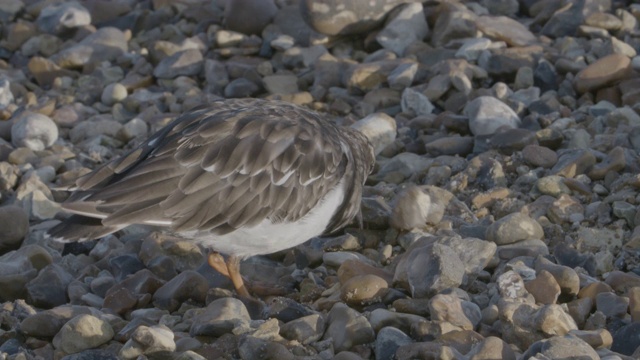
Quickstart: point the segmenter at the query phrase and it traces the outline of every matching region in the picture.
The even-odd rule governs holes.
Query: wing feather
[[[174,231],[208,231],[212,234],[225,234],[243,226],[255,226],[266,220],[291,222],[304,217],[344,176],[352,156],[345,153],[347,147],[340,130],[323,118],[305,109],[285,103],[252,99],[216,101],[208,107],[196,109],[176,119],[140,146],[121,158],[113,160],[77,181],[78,187],[89,194],[75,197],[77,203],[67,206],[90,216],[95,208],[95,217],[101,218],[104,225],[119,228],[134,223],[168,224]]]

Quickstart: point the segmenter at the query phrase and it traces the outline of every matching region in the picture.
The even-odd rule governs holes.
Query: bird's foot
[[[219,252],[211,252],[208,257],[208,264],[214,269],[231,280],[239,296],[248,298],[252,298],[248,291],[240,274],[240,258],[235,256],[231,256],[226,260]]]

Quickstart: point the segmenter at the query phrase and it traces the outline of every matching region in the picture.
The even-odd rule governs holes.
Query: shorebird
[[[256,99],[229,99],[214,102],[183,114],[151,136],[138,147],[112,160],[77,180],[70,196],[61,208],[73,214],[47,231],[49,237],[62,242],[73,242],[97,239],[133,224],[154,225],[173,235],[194,241],[212,250],[208,257],[209,265],[230,279],[240,296],[250,296],[240,274],[240,260],[251,256],[276,252],[296,246],[315,236],[332,233],[347,225],[359,214],[363,185],[375,162],[374,150],[366,137],[355,129],[337,126],[323,115],[289,103]]]

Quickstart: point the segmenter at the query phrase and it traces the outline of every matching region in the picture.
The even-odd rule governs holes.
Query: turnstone
[[[179,237],[193,240],[214,251],[209,256],[209,265],[230,278],[241,296],[249,296],[239,273],[240,260],[255,255],[272,253],[296,246],[315,236],[334,232],[350,223],[359,212],[363,185],[375,162],[373,150],[367,138],[355,129],[336,126],[323,115],[289,103],[256,99],[229,99],[214,102],[207,106],[194,109],[177,118],[130,152],[112,160],[77,180],[73,193],[61,208],[73,214],[48,231],[49,237],[62,242],[74,242],[100,238],[132,224],[145,224],[158,226]],[[220,253],[228,256],[226,262]]]

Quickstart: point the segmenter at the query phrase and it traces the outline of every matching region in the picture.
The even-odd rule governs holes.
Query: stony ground
[[[2,0],[0,4],[0,359],[215,359],[640,359],[640,164],[640,55],[640,6],[631,1],[480,0],[476,2],[415,2],[395,10],[384,23],[373,29],[348,17],[310,12],[309,21],[322,35],[303,22],[296,0],[260,1],[224,9],[224,0],[84,1],[77,3],[46,0]],[[184,240],[173,240],[142,227],[133,227],[98,241],[70,247],[42,239],[44,231],[55,224],[66,193],[59,190],[80,175],[127,150],[185,110],[214,99],[247,96],[286,100],[327,113],[340,124],[357,126],[374,136],[379,161],[367,184],[362,204],[364,228],[355,225],[330,239],[314,239],[294,249],[243,263],[243,271],[259,300],[238,300],[227,280],[204,264],[205,251]],[[361,19],[380,18],[383,10],[344,0]],[[380,0],[378,6],[402,2]]]

